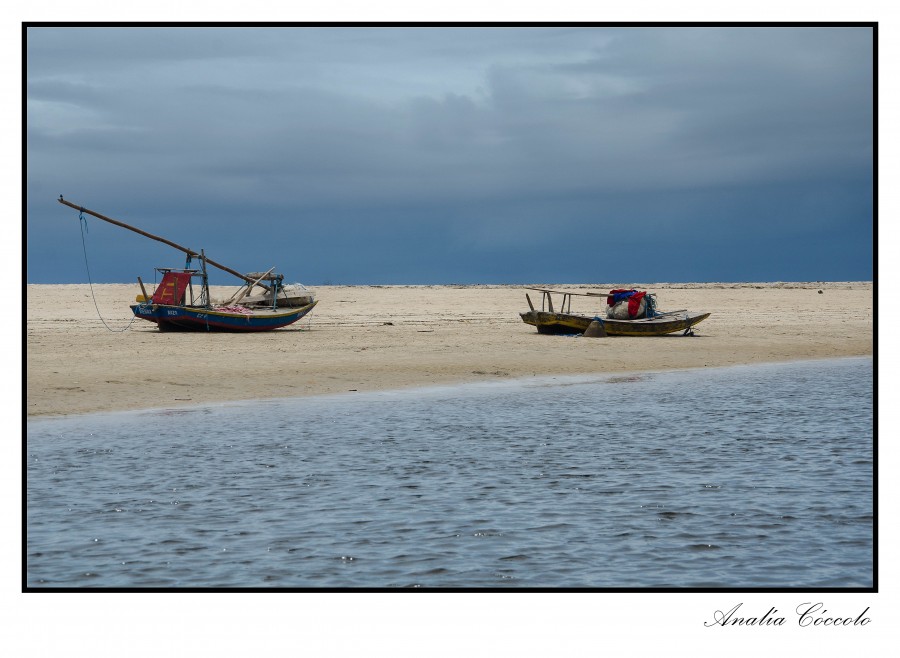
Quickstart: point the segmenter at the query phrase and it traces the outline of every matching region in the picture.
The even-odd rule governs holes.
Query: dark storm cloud
[[[64,210],[53,201],[58,194],[179,241],[179,235],[205,240],[219,261],[243,261],[247,246],[232,237],[248,225],[279,235],[256,256],[294,264],[290,245],[316,240],[315,254],[304,254],[297,277],[363,282],[576,280],[590,272],[571,272],[561,263],[535,267],[547,250],[597,258],[614,241],[652,235],[656,255],[698,244],[721,251],[772,224],[805,240],[810,249],[805,266],[780,269],[810,279],[828,278],[827,264],[839,250],[831,226],[845,239],[851,234],[862,257],[841,272],[871,278],[871,241],[872,125],[872,38],[863,28],[402,29],[230,28],[32,28],[27,43],[28,278],[79,280],[79,251],[51,267],[41,259]],[[622,261],[607,275],[613,279],[746,279],[751,269],[735,270],[710,257],[708,267],[684,274]],[[105,277],[132,280],[133,260],[111,257]]]

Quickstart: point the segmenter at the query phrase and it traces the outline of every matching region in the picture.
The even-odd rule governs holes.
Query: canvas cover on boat
[[[184,305],[185,292],[190,282],[191,276],[191,272],[183,272],[167,271],[164,275],[162,280],[151,298],[152,303],[166,305]]]
[[[645,297],[647,291],[643,291],[620,289],[615,289],[610,291],[610,295],[607,301],[608,305],[607,314],[607,318],[624,320],[633,319],[638,319],[646,316],[647,303]]]

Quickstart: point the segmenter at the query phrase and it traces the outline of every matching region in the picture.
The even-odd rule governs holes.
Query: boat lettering
[[[174,310],[167,310],[167,314],[171,316],[174,316],[178,315],[178,312]]]

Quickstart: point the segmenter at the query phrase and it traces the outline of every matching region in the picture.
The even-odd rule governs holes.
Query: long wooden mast
[[[58,201],[62,204],[93,216],[107,222],[127,229],[149,238],[168,245],[187,254],[188,256],[205,259],[205,262],[233,275],[243,280],[249,284],[258,285],[270,291],[270,287],[230,268],[214,261],[203,255],[159,236],[154,235],[117,220],[110,218],[98,213],[72,203],[66,200],[60,195]]]

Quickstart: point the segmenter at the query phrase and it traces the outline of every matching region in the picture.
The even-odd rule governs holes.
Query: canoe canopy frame
[[[555,313],[551,295],[562,295],[562,301],[558,313],[571,314],[571,310],[572,296],[580,296],[610,298],[614,297],[614,293],[592,293],[588,292],[582,293],[571,292],[529,287],[528,290],[533,290],[542,293],[541,311]],[[646,293],[645,297],[648,301],[647,306],[647,317],[650,318],[662,315],[656,311],[656,293]],[[531,300],[530,296],[526,293],[526,298],[532,311],[536,310]]]

